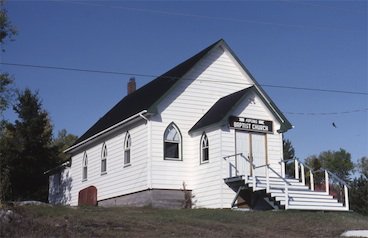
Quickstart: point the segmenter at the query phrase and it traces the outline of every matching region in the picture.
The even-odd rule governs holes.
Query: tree
[[[295,154],[295,150],[290,140],[287,139],[286,141],[284,138],[283,143],[283,159],[285,162],[285,171],[286,175],[290,176],[290,177],[294,176],[294,161],[291,160],[296,159]]]
[[[349,181],[351,173],[354,171],[354,165],[351,159],[351,154],[342,148],[338,151],[325,151],[320,153],[318,157],[314,156],[309,157],[305,160],[307,165],[315,170],[322,168],[326,169],[338,176],[340,178],[346,181]]]
[[[9,20],[9,18],[6,10],[4,6],[5,1],[1,0],[0,1],[0,41],[1,51],[4,51],[3,44],[8,40],[14,40],[14,36],[16,35],[16,30]],[[1,72],[0,75],[0,116],[2,116],[3,111],[8,107],[10,99],[11,99],[12,91],[10,88],[11,84],[13,83],[13,79],[7,73]]]
[[[366,156],[363,157],[358,161],[357,168],[360,173],[368,179],[368,157]]]
[[[63,128],[60,132],[59,130],[57,137],[53,140],[52,144],[57,148],[58,152],[58,158],[59,162],[64,162],[68,159],[69,159],[65,153],[62,152],[64,151],[72,145],[74,144],[74,143],[78,138],[76,135],[70,134],[64,129]]]
[[[10,88],[13,82],[12,78],[6,73],[0,73],[0,119],[2,119],[3,112],[7,109],[11,100],[13,94],[13,90]]]
[[[3,175],[8,171],[8,179],[11,185],[11,192],[5,196],[7,199],[20,200],[35,200],[46,201],[48,193],[48,177],[43,173],[57,164],[57,148],[52,145],[52,126],[47,112],[42,109],[42,105],[38,97],[37,93],[33,94],[29,88],[22,92],[18,92],[17,102],[13,109],[19,116],[14,125],[9,123],[6,126],[6,136],[3,137],[1,143],[5,146],[0,149],[2,156],[3,166]]]
[[[3,113],[8,107],[12,98],[12,91],[11,87],[13,80],[8,73],[0,72],[0,203],[11,193],[10,172],[8,163],[4,157],[3,152],[7,147],[9,152],[13,149],[10,148],[8,143],[5,143],[6,139],[4,138],[9,138],[9,134],[5,130],[7,123],[3,118]],[[6,9],[4,7],[5,0],[0,0],[0,48],[3,53],[4,51],[4,43],[8,40],[14,40],[14,36],[16,35],[16,30],[9,20]]]
[[[7,12],[7,11],[4,6],[5,5],[5,1],[4,0],[0,0],[0,44],[3,45],[7,39],[11,41],[14,40],[14,37],[17,33],[16,29],[12,24],[9,19]]]
[[[350,208],[355,211],[363,214],[368,215],[368,177],[364,177],[362,174],[359,178],[355,178],[351,184],[350,185],[350,189],[349,194],[350,192],[350,204],[351,204]]]

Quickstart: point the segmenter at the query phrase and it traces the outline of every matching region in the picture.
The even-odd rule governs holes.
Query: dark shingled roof
[[[200,129],[217,123],[222,121],[222,120],[226,119],[229,114],[241,101],[241,99],[245,97],[248,93],[252,91],[256,91],[254,86],[251,86],[251,87],[241,90],[221,98],[209,109],[206,113],[189,131],[189,133],[196,131]]]
[[[149,110],[162,96],[206,54],[219,43],[224,41],[221,39],[192,57],[183,62],[134,92],[126,96],[101,118],[74,143],[72,147],[95,135],[96,134],[103,131],[128,118],[144,110]]]

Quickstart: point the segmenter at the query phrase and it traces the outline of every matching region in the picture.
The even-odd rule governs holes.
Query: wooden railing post
[[[345,202],[345,206],[346,210],[349,210],[349,202],[348,193],[348,189],[346,184],[344,184],[344,192]]]
[[[314,190],[314,176],[312,170],[310,170],[310,184],[311,188],[310,188],[313,192]]]
[[[269,166],[270,165],[266,164],[266,192],[269,193],[270,189],[269,174]]]
[[[324,173],[325,171],[325,188],[326,194],[329,194],[329,176],[327,171],[325,169]]]
[[[302,182],[304,186],[305,184],[305,177],[304,164],[301,163],[301,170]]]
[[[299,179],[299,164],[298,160],[295,159],[295,178],[298,179]]]
[[[253,191],[256,191],[256,179],[255,172],[255,168],[252,164],[252,178],[253,182],[252,180],[253,184]]]
[[[285,210],[288,210],[289,202],[289,195],[287,182],[285,182]]]
[[[239,175],[238,174],[238,170],[237,161],[238,155],[236,155],[235,158],[235,176]]]

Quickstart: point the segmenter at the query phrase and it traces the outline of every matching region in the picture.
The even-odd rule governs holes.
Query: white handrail
[[[282,160],[278,163],[283,163],[284,167],[286,162],[294,160],[295,166],[294,170],[295,174],[295,178],[299,180],[301,175],[301,181],[305,186],[305,168],[309,169],[310,188],[313,192],[315,190],[314,177],[314,173],[319,172],[324,172],[325,178],[326,193],[329,194],[330,192],[329,186],[330,176],[334,178],[344,186],[344,203],[346,210],[349,210],[348,186],[347,183],[328,170],[322,168],[318,170],[314,170],[310,167],[301,162],[297,159],[290,159],[286,160]],[[289,206],[289,182],[285,178],[286,171],[284,170],[280,172],[285,176],[280,175],[280,174],[270,167],[270,164],[266,164],[258,166],[255,165],[252,160],[244,156],[243,153],[239,153],[223,157],[225,160],[231,157],[235,157],[235,169],[236,177],[238,174],[238,167],[237,169],[238,164],[237,157],[239,156],[248,162],[251,168],[252,183],[254,191],[257,190],[256,169],[259,168],[266,167],[266,192],[269,193],[270,189],[270,169],[276,175],[284,181],[285,189],[285,209],[287,210]],[[299,171],[299,165],[301,171]]]

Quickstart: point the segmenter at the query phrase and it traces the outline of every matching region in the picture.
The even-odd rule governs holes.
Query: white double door
[[[241,153],[242,155],[237,155],[237,161],[238,173],[246,175],[250,175],[254,172],[256,176],[266,176],[266,169],[265,165],[267,160],[266,135],[266,134],[255,133],[243,131],[236,130],[235,134],[236,140],[236,152],[237,154]],[[252,164],[256,167],[254,170],[251,165]],[[258,166],[263,166],[258,168]]]

